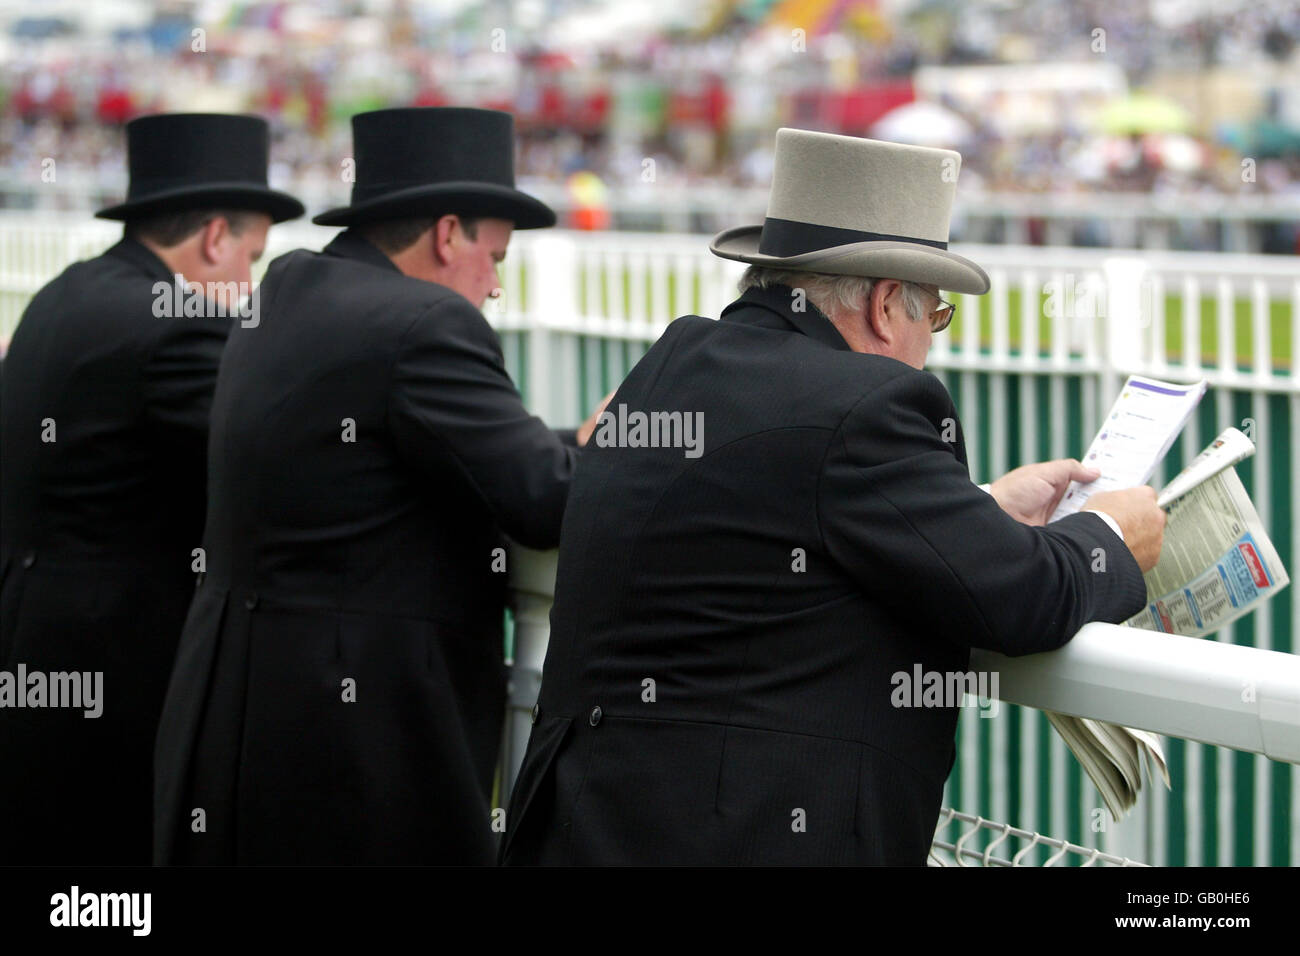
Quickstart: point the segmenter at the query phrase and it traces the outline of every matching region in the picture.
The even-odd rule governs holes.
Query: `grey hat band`
[[[766,216],[762,229],[758,250],[761,255],[785,258],[860,242],[878,241],[907,242],[945,250],[949,247],[946,241],[827,226]]]

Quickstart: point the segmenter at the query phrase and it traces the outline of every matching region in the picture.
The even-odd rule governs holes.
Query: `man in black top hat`
[[[0,576],[0,817],[6,824],[0,863],[61,864],[147,864],[150,858],[152,750],[157,718],[201,555],[208,417],[222,347],[233,322],[251,322],[255,313],[242,298],[271,224],[303,213],[295,198],[267,189],[268,127],[251,116],[174,114],[142,117],[127,126],[130,179],[127,201],[97,215],[125,222],[124,239],[95,259],[74,264],[36,294],[18,326],[5,362],[0,437],[3,465]]]
[[[295,251],[272,262],[264,282],[261,324],[232,331],[214,398],[206,532],[207,570],[187,620],[157,739],[156,863],[492,863],[495,839],[490,798],[505,704],[502,621],[506,592],[502,533],[534,548],[555,546],[579,444],[595,423],[561,436],[527,412],[504,366],[499,340],[478,309],[499,281],[495,272],[513,229],[551,226],[552,210],[514,188],[512,117],[477,108],[383,109],[353,117],[357,177],[349,207],[319,215],[315,222],[350,227],[319,253]]]

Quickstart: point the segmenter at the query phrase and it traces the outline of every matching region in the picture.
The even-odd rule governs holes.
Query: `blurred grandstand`
[[[86,210],[118,198],[124,188],[120,125],[136,114],[164,110],[253,111],[271,118],[275,131],[273,182],[301,194],[313,211],[339,202],[348,190],[339,170],[349,151],[348,116],[387,104],[465,104],[507,108],[519,118],[519,178],[567,213],[571,224],[707,232],[763,214],[773,128],[787,125],[959,148],[965,157],[954,238],[977,241],[1296,253],[1300,208],[1300,3],[1145,0],[1126,4],[1048,0],[970,3],[953,0],[724,0],[615,4],[576,0],[322,0],[316,3],[111,0],[0,1],[0,207]],[[590,216],[567,182],[575,172],[597,177],[606,189],[609,216]],[[57,157],[58,190],[44,181],[46,157]]]

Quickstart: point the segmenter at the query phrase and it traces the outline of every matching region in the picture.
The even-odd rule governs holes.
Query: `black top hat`
[[[312,220],[319,225],[342,226],[429,214],[458,213],[473,216],[491,216],[511,220],[518,229],[554,226],[556,214],[541,201],[515,189],[513,155],[513,116],[503,111],[454,107],[390,108],[352,116],[356,172],[349,206],[326,211]]]
[[[205,207],[260,211],[269,214],[275,223],[303,215],[303,204],[288,194],[267,188],[269,129],[265,120],[254,116],[223,114],[158,114],[138,118],[127,124],[129,184],[126,202],[97,211],[98,218],[122,220]]]

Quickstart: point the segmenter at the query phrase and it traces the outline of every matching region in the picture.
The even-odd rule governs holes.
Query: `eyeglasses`
[[[938,333],[943,331],[950,325],[955,313],[955,305],[944,300],[937,295],[933,296],[940,306],[929,315],[932,333]]]

